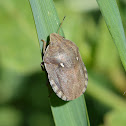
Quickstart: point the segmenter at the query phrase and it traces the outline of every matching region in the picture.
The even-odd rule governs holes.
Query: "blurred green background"
[[[33,18],[30,6],[28,0],[16,1],[18,0],[7,0],[3,1],[0,1],[0,126],[55,126],[53,119],[48,99],[48,93],[46,85],[47,79],[46,81],[45,73],[41,69],[40,65],[41,61],[41,57],[37,35]],[[85,93],[85,97],[91,126],[126,126],[126,72],[125,72],[119,57],[119,55],[110,35],[103,18],[100,12],[97,4],[95,0],[54,0],[55,6],[59,16],[59,17],[62,22],[63,17],[66,16],[66,18],[62,26],[66,38],[76,43],[79,48],[82,58],[87,68],[89,76],[89,80],[87,89]],[[117,0],[124,28],[126,32],[126,4],[125,0]]]

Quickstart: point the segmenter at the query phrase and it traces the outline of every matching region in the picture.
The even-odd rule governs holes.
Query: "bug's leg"
[[[44,63],[49,64],[48,62],[41,62],[40,67],[41,65],[42,70],[45,71],[45,67]]]
[[[46,46],[46,42],[44,40],[40,40],[43,42],[43,55],[45,52]]]
[[[40,40],[43,42],[43,55],[45,52],[46,46],[46,42],[44,40]],[[43,71],[45,71],[45,69],[44,62],[40,62],[42,63],[40,64]],[[43,57],[43,56],[42,55],[42,57]]]
[[[44,62],[40,62],[42,63],[40,64],[43,71],[45,71],[45,69]]]

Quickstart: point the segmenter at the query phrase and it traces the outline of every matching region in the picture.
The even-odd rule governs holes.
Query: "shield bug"
[[[49,44],[46,49],[46,43],[43,39],[43,54],[44,54],[43,58],[43,62],[46,70],[48,74],[48,78],[51,86],[53,90],[59,98],[60,98],[65,101],[73,100],[77,98],[82,95],[85,91],[87,87],[88,80],[88,76],[86,68],[83,62],[77,47],[72,41],[66,39],[62,36],[56,33],[52,33],[51,35],[50,33],[50,40]],[[61,27],[62,23],[61,24],[59,28]]]

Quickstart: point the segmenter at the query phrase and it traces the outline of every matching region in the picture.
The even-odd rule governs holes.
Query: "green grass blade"
[[[86,104],[83,96],[82,96],[75,100],[69,102],[65,102],[60,99],[53,93],[50,98],[50,102],[53,115],[56,126],[87,126],[91,125],[89,123],[88,116],[86,108]],[[47,41],[47,38],[51,32],[52,33],[57,32],[60,22],[56,11],[52,0],[29,0],[32,10],[37,31],[40,47],[41,52],[42,50],[42,44],[41,39]],[[64,36],[63,32],[64,31],[60,30],[60,34],[63,36]]]
[[[30,3],[32,10],[33,14],[36,27],[37,31],[37,33],[39,41],[41,51],[42,53],[42,44],[41,39],[45,40],[46,41],[47,41],[47,37],[51,34],[50,33],[58,32],[57,31],[59,27],[60,21],[58,17],[52,0],[29,0],[30,2]],[[61,35],[63,35],[62,29],[61,31]]]
[[[79,126],[77,125],[82,126],[87,126],[91,125],[89,123],[88,115],[87,114],[86,105],[83,95],[77,99],[74,100],[69,102],[65,102],[61,100],[56,96],[55,95],[54,93],[53,95],[50,100],[51,100],[51,107],[53,114],[55,122],[57,126]]]
[[[120,57],[122,61],[123,65],[126,71],[126,41],[123,27],[120,15],[116,1],[117,0],[97,0],[98,3],[101,11],[106,23],[112,37],[118,50]]]

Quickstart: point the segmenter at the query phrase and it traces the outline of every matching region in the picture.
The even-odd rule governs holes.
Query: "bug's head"
[[[64,37],[56,33],[52,33],[51,35],[50,33],[50,43],[58,43],[63,42],[61,41],[65,38]]]

